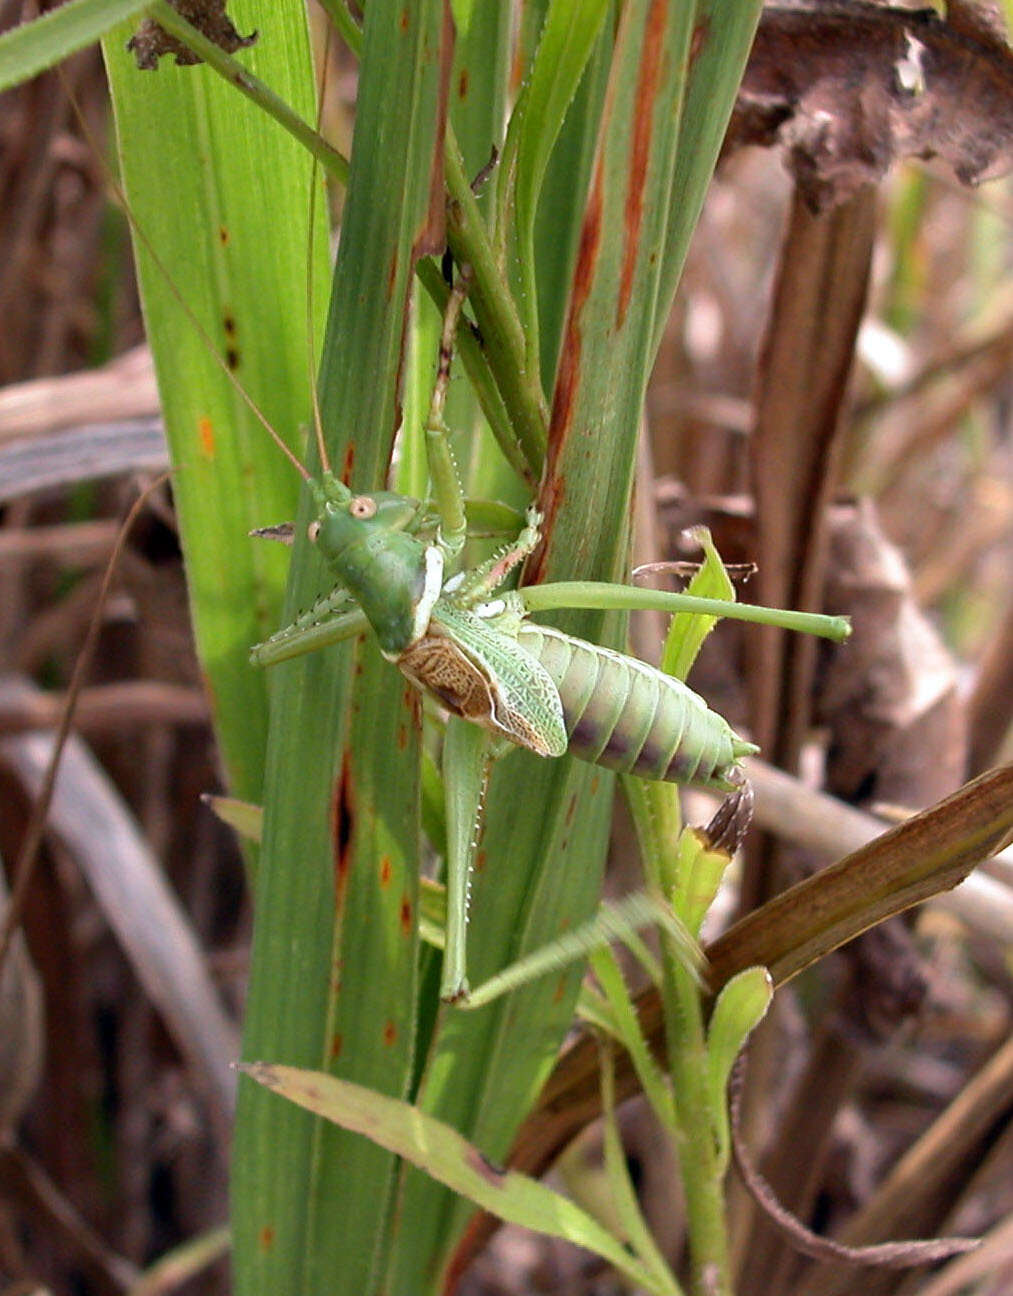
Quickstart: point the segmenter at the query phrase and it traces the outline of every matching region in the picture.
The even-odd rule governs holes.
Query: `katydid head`
[[[389,491],[359,494],[354,493],[330,473],[325,473],[320,482],[313,485],[318,514],[308,527],[309,540],[317,546],[327,561],[338,561],[348,548],[368,540],[412,529],[419,513],[418,501]]]

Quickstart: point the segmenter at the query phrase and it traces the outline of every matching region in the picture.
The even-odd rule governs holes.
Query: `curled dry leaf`
[[[783,145],[795,180],[814,211],[827,209],[849,199],[861,186],[878,183],[894,160],[905,157],[942,158],[964,184],[973,184],[1005,174],[1013,164],[1013,52],[987,23],[948,22],[931,10],[915,11],[840,1],[827,5],[807,3],[765,8],[725,142],[725,153],[742,144]]]
[[[827,789],[851,803],[874,800],[919,808],[946,796],[961,784],[966,761],[966,718],[953,659],[914,600],[909,573],[900,554],[882,535],[871,503],[837,506],[832,510],[827,585],[827,603],[852,616],[853,634],[846,653],[833,654],[822,677],[818,701],[818,718],[832,733],[827,772]]]

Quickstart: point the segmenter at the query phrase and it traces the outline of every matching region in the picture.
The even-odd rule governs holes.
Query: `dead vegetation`
[[[900,16],[873,6],[797,6],[768,15],[658,362],[648,407],[653,475],[642,479],[658,554],[677,557],[682,527],[705,519],[727,561],[759,563],[751,600],[850,612],[857,632],[843,650],[724,629],[708,646],[694,684],[799,781],[797,799],[778,802],[743,865],[740,907],[747,911],[839,852],[792,845],[810,787],[887,818],[935,803],[976,773],[1010,758],[1013,522],[1013,190],[998,177],[1010,169],[1013,110],[1009,49],[962,3],[950,19]],[[84,688],[51,823],[0,984],[0,1291],[120,1293],[158,1256],[224,1221],[231,1079],[251,903],[238,850],[199,799],[218,787],[213,741],[192,649],[169,495],[154,495],[125,551]],[[741,1189],[732,1192],[741,1292],[902,1296],[1008,1292],[1013,1284],[1013,1055],[1010,1050],[1013,875],[1007,858],[984,875],[980,906],[890,921],[785,991],[753,1050],[744,1122],[778,1198],[808,1224],[857,1244],[946,1232],[986,1235],[982,1251],[939,1272],[865,1271],[806,1260]],[[144,353],[117,360],[141,338],[125,234],[66,95],[70,88],[99,136],[106,116],[98,62],[89,57],[0,101],[0,544],[0,855],[12,866],[122,512],[163,459]],[[581,1257],[502,1231],[461,1288],[473,1293],[616,1290]],[[626,1121],[647,1211],[674,1256],[682,1234],[669,1174],[633,1108]],[[164,1291],[225,1292],[223,1264]],[[567,1159],[568,1174],[587,1156],[593,1133]]]

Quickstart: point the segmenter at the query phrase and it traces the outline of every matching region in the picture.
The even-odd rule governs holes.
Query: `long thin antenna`
[[[168,269],[156,251],[153,243],[138,221],[120,184],[107,165],[62,68],[56,67],[81,129],[104,174],[107,184],[125,215],[132,230],[142,245],[188,320],[204,343],[209,353],[242,400],[265,429],[273,441],[306,482],[311,482],[311,476],[295,454],[279,435],[256,402],[232,371],[204,326],[183,296]]]
[[[314,154],[311,161],[310,193],[306,259],[306,325],[308,344],[308,374],[312,403],[315,437],[322,469],[330,475],[331,469],[324,438],[315,364],[314,296],[313,287],[312,251],[319,170],[318,160]],[[328,23],[322,59],[317,109],[316,132],[321,135],[321,130],[329,68],[332,32],[332,25]]]

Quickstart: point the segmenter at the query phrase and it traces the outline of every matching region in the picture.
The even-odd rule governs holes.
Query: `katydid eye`
[[[308,538],[310,542],[315,544],[320,533],[321,527],[320,521],[316,520],[309,523],[307,530]]]
[[[349,510],[351,515],[356,518],[365,520],[373,517],[376,513],[377,509],[377,505],[375,500],[367,496],[353,498],[349,505]]]

